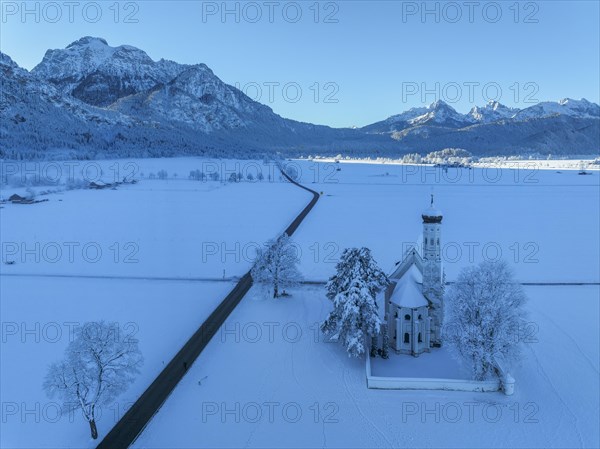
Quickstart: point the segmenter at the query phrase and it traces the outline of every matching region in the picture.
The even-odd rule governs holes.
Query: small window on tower
[[[408,344],[409,342],[410,344],[410,338],[409,333],[405,333],[404,336],[404,343]]]
[[[405,320],[410,321],[411,318],[409,314],[406,314],[405,316]]]
[[[420,332],[418,335],[418,342],[421,343],[422,343],[422,337]]]

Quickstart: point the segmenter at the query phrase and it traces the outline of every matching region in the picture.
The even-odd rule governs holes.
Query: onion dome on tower
[[[423,223],[432,223],[441,224],[443,217],[443,215],[441,211],[435,208],[434,203],[434,197],[432,193],[431,197],[431,201],[430,205],[427,209],[423,211],[422,215]]]

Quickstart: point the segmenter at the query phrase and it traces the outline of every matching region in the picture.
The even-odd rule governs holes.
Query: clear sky
[[[98,2],[79,1],[28,2],[25,9],[22,2],[1,0],[0,49],[28,70],[38,63],[48,48],[62,48],[85,35],[103,37],[113,46],[128,44],[141,48],[154,59],[167,58],[183,63],[205,63],[225,82],[240,87],[251,97],[268,105],[284,117],[333,126],[363,126],[416,106],[423,106],[438,99],[445,100],[462,113],[493,98],[509,106],[526,107],[536,101],[557,100],[566,97],[600,102],[600,10],[598,1],[401,2],[385,1],[293,2],[281,1],[223,2],[182,1]]]

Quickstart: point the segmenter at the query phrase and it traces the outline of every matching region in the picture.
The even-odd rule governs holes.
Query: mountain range
[[[250,157],[263,153],[281,152],[287,155],[334,154],[393,157],[412,152],[424,153],[451,147],[465,149],[476,155],[506,155],[536,153],[562,155],[598,154],[600,147],[600,106],[585,99],[538,103],[524,109],[510,108],[494,101],[462,115],[442,100],[425,107],[415,108],[362,128],[333,128],[285,119],[221,80],[205,64],[187,65],[165,60],[153,61],[143,50],[127,45],[112,47],[102,38],[84,37],[63,49],[48,50],[40,63],[30,71],[21,68],[6,54],[0,52],[0,157],[17,158],[65,156],[74,158],[193,155]]]

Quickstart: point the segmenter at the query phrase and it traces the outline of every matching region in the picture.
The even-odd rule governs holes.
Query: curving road
[[[234,309],[249,290],[253,282],[249,271],[240,280],[233,289],[185,344],[152,383],[117,423],[99,444],[96,449],[125,449],[130,446],[166,400],[187,371]],[[318,201],[319,193],[299,184],[282,171],[283,176],[291,183],[313,194],[312,200],[292,222],[285,231],[291,237]]]

